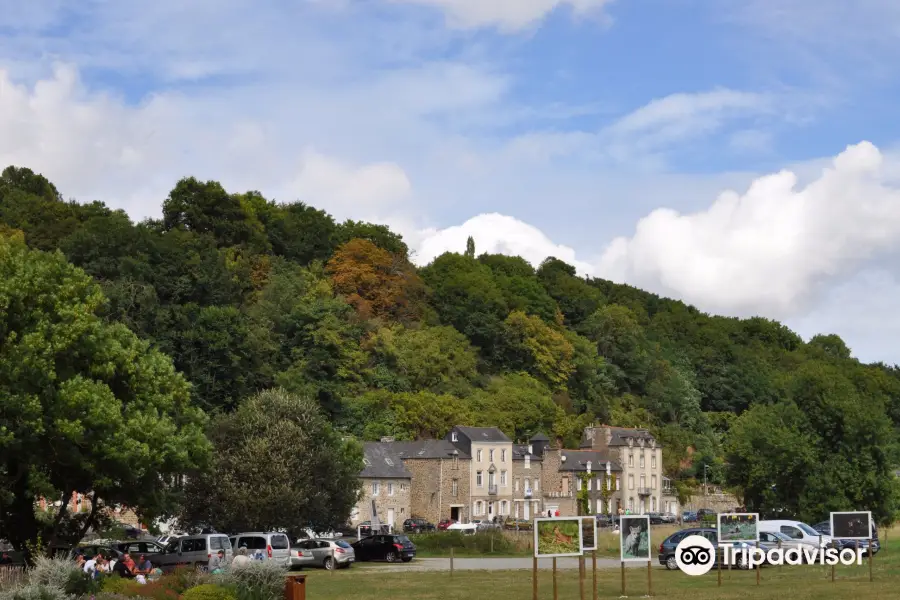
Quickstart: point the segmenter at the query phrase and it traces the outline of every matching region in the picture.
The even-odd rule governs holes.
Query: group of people
[[[108,559],[101,554],[88,558],[84,556],[83,552],[79,552],[76,556],[76,563],[88,575],[94,579],[105,574],[115,574],[122,578],[133,579],[141,584],[145,584],[148,580],[162,573],[159,569],[154,567],[144,554],[140,555],[136,563],[129,554],[125,553],[120,560],[113,557]]]

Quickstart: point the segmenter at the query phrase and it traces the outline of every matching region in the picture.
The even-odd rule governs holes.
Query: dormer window
[[[369,459],[368,458],[364,458],[363,461],[365,466],[371,466],[371,463]]]
[[[454,442],[458,442],[458,433],[454,431],[454,432],[451,433],[451,441]]]
[[[389,466],[394,466],[393,460],[389,458],[385,458],[385,463]]]
[[[634,443],[634,439],[630,437],[627,440],[627,442],[629,447],[633,447]]]

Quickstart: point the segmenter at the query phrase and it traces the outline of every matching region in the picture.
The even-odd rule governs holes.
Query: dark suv
[[[404,521],[403,526],[403,531],[406,533],[416,533],[433,532],[436,530],[435,525],[421,518],[411,518]]]

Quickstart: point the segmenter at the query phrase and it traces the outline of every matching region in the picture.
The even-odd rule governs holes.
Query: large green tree
[[[211,469],[196,474],[189,479],[181,519],[186,527],[205,525],[227,532],[285,530],[297,534],[308,526],[317,532],[344,526],[360,495],[359,472],[363,467],[361,446],[352,440],[343,438],[330,424],[314,399],[292,394],[280,388],[261,392],[244,400],[233,413],[222,414],[214,418],[209,427],[209,436],[215,448]]]
[[[109,324],[98,316],[105,301],[99,287],[82,271],[67,262],[61,253],[43,253],[0,235],[0,461],[0,534],[19,548],[40,534],[47,543],[78,541],[96,517],[96,511],[85,516],[68,514],[66,505],[73,492],[90,496],[94,508],[125,504],[148,520],[174,512],[180,497],[174,482],[184,472],[204,466],[210,448],[203,432],[205,414],[191,405],[189,384],[174,370],[171,360],[134,335],[123,324]],[[37,519],[34,505],[39,497],[63,502],[49,526]]]

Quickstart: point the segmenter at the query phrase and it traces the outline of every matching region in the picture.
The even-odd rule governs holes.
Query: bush
[[[0,591],[0,600],[72,600],[72,596],[66,594],[64,590],[60,587],[44,584],[30,582],[24,585],[14,587]]]
[[[451,547],[457,550],[462,550],[477,554],[490,554],[492,547],[494,553],[511,554],[517,552],[517,546],[508,536],[498,532],[494,533],[480,532],[473,535],[465,535],[457,531],[444,532],[413,535],[409,536],[420,552],[449,552]]]
[[[220,577],[220,582],[224,585],[233,589],[237,600],[281,600],[284,595],[286,568],[271,561],[253,561],[246,566],[236,569],[232,568]]]
[[[46,586],[65,591],[73,580],[75,575],[84,576],[82,569],[77,566],[73,561],[63,558],[48,558],[44,556],[39,556],[36,559],[32,568],[28,570],[28,582],[34,584]]]
[[[134,595],[134,591],[136,587],[141,586],[135,581],[130,579],[122,578],[117,575],[113,575],[104,577],[101,582],[101,592],[105,594],[127,596],[129,597]]]
[[[70,572],[69,577],[63,589],[68,594],[78,597],[94,595],[101,590],[101,582],[79,569],[76,569]]]
[[[188,589],[183,595],[183,600],[236,600],[234,592],[230,589],[224,586],[215,584],[204,584]]]

